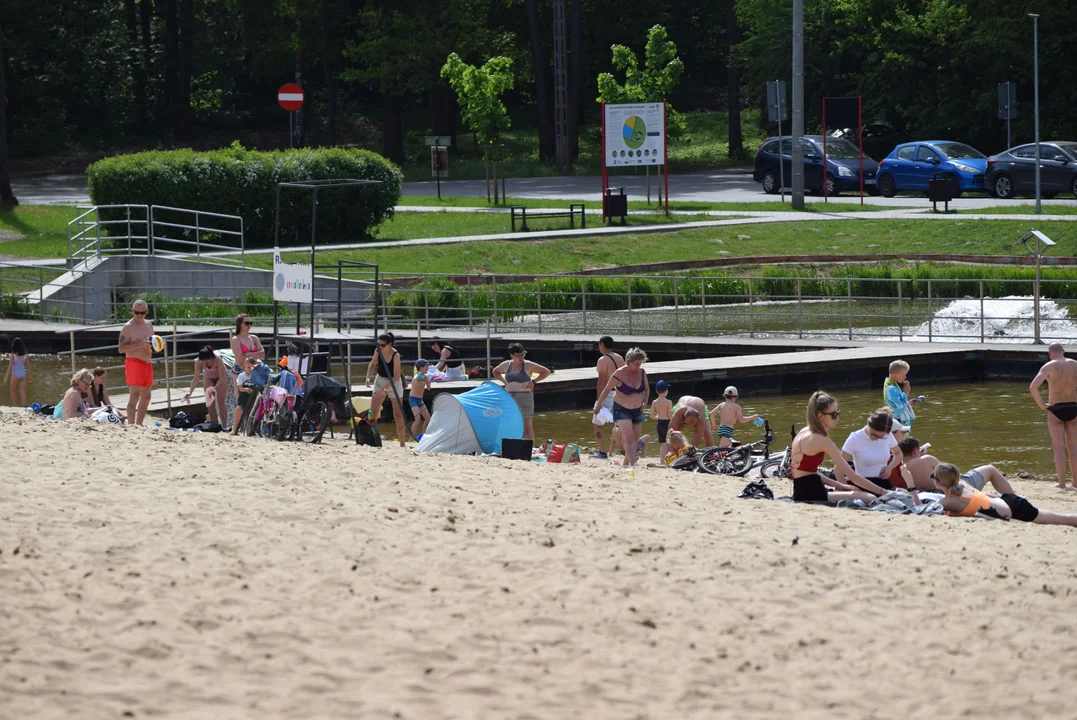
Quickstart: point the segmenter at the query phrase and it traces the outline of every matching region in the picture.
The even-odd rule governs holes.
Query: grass
[[[728,157],[728,115],[724,112],[700,110],[686,113],[687,131],[682,137],[670,141],[668,147],[670,171],[679,173],[747,165],[749,160],[731,161]],[[566,174],[554,167],[553,162],[539,160],[537,130],[514,122],[514,127],[502,134],[505,157],[500,166],[499,176],[510,178],[556,176]],[[483,179],[485,175],[481,152],[477,150],[471,135],[461,132],[458,136],[458,145],[449,156],[449,179]],[[595,121],[580,126],[580,157],[568,174],[593,175],[600,173],[601,133],[599,123]],[[423,132],[408,132],[405,142],[408,155],[402,167],[406,181],[431,180],[430,151],[423,144]],[[741,112],[745,151],[750,158],[767,134],[760,126],[758,110],[746,110]]]
[[[507,208],[511,205],[522,205],[528,208],[552,208],[567,209],[569,203],[584,203],[590,209],[601,209],[601,203],[596,200],[564,199],[542,199],[509,197],[505,205],[493,206],[483,198],[444,197],[439,201],[436,196],[409,196],[401,198],[397,207],[454,207]],[[769,202],[720,202],[672,201],[668,204],[671,212],[695,212],[718,211],[741,212],[768,212],[793,211],[790,203],[776,200]],[[824,204],[820,202],[809,202],[805,208],[805,212],[826,213],[843,212],[874,212],[908,208],[866,204]],[[656,200],[650,204],[643,200],[629,200],[629,210],[658,212],[659,208]]]
[[[13,235],[20,236],[0,243],[0,255],[5,255],[29,258],[67,258],[69,253],[67,223],[82,212],[74,207],[21,205],[11,209],[0,211],[0,237]]]
[[[533,274],[567,272],[634,264],[766,255],[839,255],[937,253],[1000,255],[1020,255],[1014,248],[1003,247],[1029,230],[1027,222],[995,220],[862,220],[857,219],[777,223],[689,229],[678,231],[593,238],[539,239],[529,240],[521,233],[520,240],[349,251],[320,251],[319,263],[346,259],[378,264],[382,272],[448,274],[485,273]],[[1036,226],[1059,244],[1050,254],[1056,256],[1077,256],[1077,222],[1045,221]],[[290,261],[300,261],[304,255],[296,252]],[[259,262],[270,263],[270,256],[259,256]]]
[[[1035,214],[1035,205],[1008,205],[1006,206],[998,206],[978,209],[960,210],[959,213],[978,214],[1026,214],[1031,215]],[[1060,204],[1055,201],[1041,205],[1043,215],[1077,215],[1077,204]]]

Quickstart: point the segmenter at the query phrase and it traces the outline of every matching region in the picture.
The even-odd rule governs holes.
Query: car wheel
[[[962,191],[959,179],[953,175],[946,175],[946,181],[949,187],[951,197],[955,199],[960,198],[962,194]]]
[[[836,179],[831,175],[826,175],[826,194],[829,196],[838,196],[840,192],[838,186]]]
[[[869,196],[874,197],[878,197],[880,194],[879,188],[875,185],[871,185],[869,186],[865,186],[865,191]]]
[[[1075,175],[1073,179],[1072,184],[1071,190],[1073,195],[1077,198],[1077,175]]]
[[[895,196],[897,191],[896,184],[892,176],[888,174],[879,175],[877,182],[879,191],[884,197],[891,198]]]
[[[773,172],[768,170],[764,174],[761,181],[763,191],[768,194],[777,194],[780,189],[778,180]]]
[[[1015,195],[1013,184],[1011,178],[1005,174],[999,174],[994,179],[992,185],[992,191],[995,196],[1000,199],[1012,199]]]

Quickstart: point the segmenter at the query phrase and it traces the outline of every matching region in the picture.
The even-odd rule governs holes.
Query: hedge
[[[91,198],[96,205],[126,204],[159,205],[242,216],[247,247],[273,247],[276,183],[348,178],[381,180],[380,186],[320,190],[317,223],[318,244],[363,240],[382,222],[390,218],[401,194],[402,173],[395,165],[379,155],[365,150],[336,148],[288,150],[264,152],[244,149],[238,142],[226,149],[204,152],[185,150],[144,152],[107,158],[90,165],[87,170]],[[311,190],[291,188],[281,190],[281,247],[310,243],[312,196]]]

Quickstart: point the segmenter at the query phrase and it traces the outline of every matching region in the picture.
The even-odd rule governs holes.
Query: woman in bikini
[[[817,391],[809,399],[806,415],[807,426],[796,435],[792,442],[790,476],[793,481],[793,502],[834,503],[843,500],[859,499],[867,504],[875,499],[874,495],[858,490],[855,486],[832,480],[818,473],[818,468],[827,457],[832,461],[839,476],[867,484],[866,480],[855,472],[842,457],[841,452],[829,435],[829,431],[839,423],[840,413],[837,401],[826,392]]]
[[[32,378],[32,369],[24,343],[21,338],[17,337],[12,340],[10,362],[3,384],[7,385],[10,378],[10,394],[12,406],[26,406],[27,386]]]
[[[253,323],[248,314],[238,314],[235,321],[235,331],[230,341],[230,346],[235,359],[235,366],[242,368],[245,358],[249,357],[264,361],[266,356],[264,348],[258,337],[250,334],[250,329]],[[234,373],[238,375],[239,371]]]
[[[221,418],[225,418],[228,377],[228,373],[223,360],[210,345],[205,345],[198,353],[195,363],[190,387],[184,398],[184,402],[188,404],[199,378],[200,373],[203,379],[203,387],[207,394],[207,413],[209,421],[219,423]],[[211,403],[209,389],[215,389],[215,401]]]
[[[641,365],[647,360],[647,354],[641,349],[636,347],[629,350],[624,356],[625,364],[612,373],[606,386],[598,395],[600,401],[595,403],[593,413],[597,415],[602,406],[601,401],[611,390],[615,391],[612,411],[614,423],[620,431],[625,455],[624,466],[633,466],[637,464],[637,446],[645,416],[643,408],[648,403],[650,387],[646,374]]]
[[[1030,523],[1077,526],[1077,515],[1059,513],[1038,509],[1023,497],[1011,492],[1004,492],[1000,495],[983,493],[962,481],[959,469],[954,464],[942,462],[938,464],[932,477],[945,494],[941,503],[947,515],[959,517],[973,517],[980,513],[986,516],[998,519],[1011,519]]]
[[[534,393],[535,384],[543,380],[550,375],[550,370],[542,365],[525,360],[526,352],[521,343],[511,343],[508,348],[511,359],[503,362],[493,369],[492,374],[494,378],[502,382],[505,388],[517,403],[524,421],[524,438],[534,440],[535,436],[532,422],[535,408]],[[538,374],[533,379],[532,374]]]
[[[403,390],[401,367],[401,355],[394,349],[395,337],[390,331],[378,337],[378,349],[374,352],[366,373],[366,386],[371,388],[372,372],[376,370],[376,379],[374,383],[370,407],[375,421],[380,417],[382,407],[386,394],[386,388],[391,388],[389,393],[400,446],[406,447],[407,430],[402,406]]]

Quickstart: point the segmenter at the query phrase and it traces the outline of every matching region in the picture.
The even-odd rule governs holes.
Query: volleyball
[[[163,339],[158,335],[153,335],[150,339],[152,348],[154,352],[162,352],[165,347],[165,343]]]

